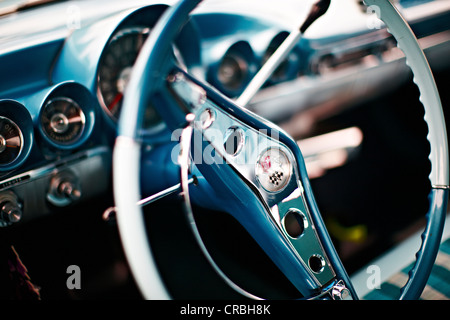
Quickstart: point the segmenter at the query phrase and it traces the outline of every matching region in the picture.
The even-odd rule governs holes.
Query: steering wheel
[[[170,295],[160,275],[147,236],[142,209],[139,205],[142,139],[140,135],[145,109],[152,98],[162,102],[153,104],[172,131],[182,126],[180,158],[181,183],[188,216],[192,218],[190,210],[190,195],[200,203],[206,198],[217,208],[226,209],[247,231],[305,299],[358,299],[357,294],[334,247],[321,216],[312,191],[301,152],[295,141],[275,125],[239,106],[223,95],[176,66],[171,58],[172,44],[200,0],[188,0],[179,2],[165,11],[146,42],[136,63],[126,92],[113,157],[114,193],[117,211],[117,221],[124,250],[132,272],[145,299],[171,299]],[[408,25],[389,0],[367,0],[366,5],[376,6],[383,20],[403,51],[414,75],[414,80],[420,91],[429,133],[431,172],[429,177],[432,187],[430,194],[426,228],[422,235],[422,243],[406,284],[402,289],[400,299],[418,299],[425,286],[438,251],[445,219],[449,186],[447,136],[441,104],[435,83],[425,57]],[[247,297],[258,298],[238,287],[215,264],[199,240],[200,245],[214,268],[230,286]],[[188,186],[188,175],[197,176],[198,186]],[[193,222],[195,235],[200,238]],[[228,141],[235,141],[230,149]]]

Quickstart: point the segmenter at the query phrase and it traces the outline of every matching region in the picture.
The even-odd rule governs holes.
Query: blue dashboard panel
[[[0,62],[2,78],[0,82],[0,117],[10,117],[20,128],[24,138],[25,147],[16,161],[0,166],[3,179],[10,179],[33,170],[97,149],[112,151],[117,128],[117,115],[111,115],[112,103],[106,103],[100,79],[110,54],[126,57],[126,50],[114,52],[113,43],[126,31],[135,28],[149,32],[162,13],[173,1],[99,1],[66,1],[32,9],[9,16],[0,17]],[[232,98],[237,97],[269,56],[281,43],[295,24],[306,4],[286,1],[274,12],[260,1],[234,2],[225,10],[226,2],[208,0],[194,14],[175,44],[174,53],[180,63],[199,79],[205,81]],[[336,21],[336,30],[308,33],[300,40],[286,60],[264,86],[258,103],[250,105],[249,109],[272,121],[303,109],[304,96],[321,99],[322,86],[330,72],[347,63],[347,57],[355,57],[363,62],[365,54],[373,54],[375,50],[388,50],[389,35],[385,29],[369,29],[366,24],[366,13],[358,11],[359,19]],[[82,111],[83,124],[81,129],[66,125],[74,135],[72,143],[63,142],[59,136],[49,137],[42,122],[46,107],[50,104],[53,115],[62,108],[62,100],[71,102],[73,114]],[[449,30],[449,11],[433,12],[433,19],[426,17],[412,19],[412,26],[420,37],[428,37],[436,33],[442,34]],[[149,108],[143,137],[148,144],[158,145],[172,142],[170,132],[153,108]],[[296,91],[292,98],[285,94],[293,103],[292,109],[285,109],[290,103],[274,105],[265,101],[265,89],[270,93],[274,88],[287,92]],[[125,82],[131,68],[126,67],[118,76],[113,68],[106,76],[115,77],[108,85],[116,86],[120,81]],[[47,118],[47,130],[60,130],[67,119],[55,117],[52,125]],[[319,84],[308,91],[297,90],[299,80]],[[415,7],[418,2],[400,1],[406,9]],[[341,33],[342,24],[351,31]],[[327,65],[329,57],[336,58],[331,65]],[[155,185],[148,189],[155,190],[165,186]],[[322,80],[322,68],[329,72]],[[335,87],[341,82],[341,78],[336,78]],[[55,106],[50,103],[52,99],[58,99]],[[365,42],[352,41],[364,37]],[[279,18],[280,11],[288,18]],[[112,164],[108,158],[105,169]],[[114,96],[121,98],[122,91]],[[374,90],[384,85],[380,82]],[[292,7],[291,11],[282,9]],[[61,122],[58,128],[56,120]]]
[[[18,48],[17,50],[8,52],[0,55],[0,64],[2,67],[1,71],[6,80],[0,81],[0,98],[15,98],[23,94],[35,92],[49,85],[52,67],[55,60],[64,43],[64,39],[56,39],[49,42],[37,43],[29,47]]]
[[[59,82],[69,79],[79,82],[93,91],[96,85],[97,68],[102,55],[111,39],[119,30],[128,26],[145,25],[143,26],[152,27],[156,20],[167,6],[160,5],[147,7],[134,9],[129,9],[125,11],[121,11],[103,18],[83,28],[77,29],[68,38],[54,69],[52,76],[53,82]]]

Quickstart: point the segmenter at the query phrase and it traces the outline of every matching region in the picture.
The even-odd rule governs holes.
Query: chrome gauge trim
[[[111,39],[106,46],[102,54],[97,71],[96,87],[96,92],[99,103],[106,114],[115,121],[117,121],[124,92],[128,80],[131,73],[131,69],[143,44],[150,33],[151,28],[142,26],[134,26],[125,28],[117,32]],[[111,83],[107,84],[102,76],[103,72],[102,69],[105,65],[108,54],[112,54],[112,46],[130,35],[135,35],[139,37],[138,47],[136,49],[136,55],[132,64],[123,68],[115,81],[115,89],[117,92],[112,99],[106,99],[104,89],[101,88],[104,86],[110,86]],[[112,90],[114,89],[110,88],[108,89]]]
[[[102,146],[98,147],[81,152],[48,164],[39,168],[33,169],[6,179],[0,180],[0,192],[24,185],[25,184],[37,180],[41,179],[56,172],[60,172],[57,170],[61,168],[69,167],[74,164],[81,162],[85,159],[93,158],[109,154],[110,152],[109,148]]]
[[[290,181],[293,171],[292,163],[287,154],[283,150],[282,148],[276,147],[270,147],[260,153],[256,162],[255,163],[255,176],[260,186],[266,191],[270,193],[277,193],[283,191]]]
[[[15,162],[21,155],[23,150],[24,144],[24,139],[22,131],[16,123],[10,119],[6,117],[0,116],[0,166],[4,166],[9,165]],[[11,153],[11,157],[5,161],[3,161],[3,157],[8,154],[6,153]],[[16,142],[12,145],[8,145],[8,141]],[[5,133],[2,132],[6,129]]]
[[[0,181],[0,195],[4,195],[12,192],[18,197],[23,205],[22,209],[23,213],[21,222],[28,222],[60,211],[64,207],[96,197],[105,195],[108,189],[111,157],[111,151],[109,147],[105,146],[99,146],[64,157],[40,167],[23,172]],[[67,177],[72,173],[72,176],[77,178],[71,181],[78,186],[81,195],[76,199],[55,198],[52,188],[56,179]],[[64,182],[60,180],[57,182]]]
[[[81,139],[85,132],[86,124],[86,116],[83,110],[76,101],[68,97],[56,97],[49,100],[45,105],[40,116],[40,125],[44,136],[56,145],[65,146],[70,146],[76,143]]]
[[[0,101],[0,119],[3,124],[8,124],[8,128],[5,129],[2,124],[0,127],[0,134],[3,138],[2,140],[4,144],[1,154],[0,172],[2,173],[16,169],[26,161],[33,145],[34,139],[34,127],[31,115],[25,106],[21,103],[15,100],[5,99]]]
[[[144,42],[152,30],[150,26],[136,25],[135,26],[125,27],[114,34],[105,47],[101,56],[97,70],[95,89],[97,99],[102,109],[109,119],[111,119],[113,124],[117,123],[120,113],[123,98],[134,63],[138,56]],[[114,55],[112,47],[120,41],[129,36],[138,36],[140,40],[136,42],[138,46],[132,50],[130,42],[124,44],[128,46],[126,49],[123,45],[119,46],[124,54],[133,55],[132,63],[127,63],[114,73],[111,66],[107,67],[108,60],[108,55]],[[149,105],[145,113],[142,134],[145,136],[151,136],[164,130],[167,127],[153,106]],[[178,65],[182,70],[187,71],[187,65],[178,47],[174,44],[172,47],[173,51],[173,55]],[[107,98],[108,92],[104,92],[106,87],[112,97]],[[121,62],[115,62],[109,61],[109,64],[121,64]],[[112,76],[110,74],[115,74],[114,79],[104,79]]]

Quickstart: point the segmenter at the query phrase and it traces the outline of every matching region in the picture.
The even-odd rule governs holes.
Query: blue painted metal
[[[0,83],[0,98],[9,99],[16,99],[22,95],[38,91],[50,85],[49,72],[51,69],[53,61],[57,55],[64,42],[64,39],[57,39],[51,41],[37,44],[27,47],[18,49],[5,54],[0,54],[0,59],[1,73],[4,78]]]
[[[419,298],[427,282],[432,270],[434,263],[441,241],[446,216],[449,193],[449,189],[431,189],[429,196],[429,210],[426,216],[427,220],[427,225],[421,237],[422,239],[422,244],[419,250],[416,254],[416,261],[409,273],[409,280],[401,290],[400,300],[415,300]]]
[[[129,25],[135,27],[134,23],[151,27],[156,21],[160,15],[168,6],[162,5],[156,5],[135,9],[131,9],[124,11],[116,12],[102,19],[98,22],[76,30],[68,38],[54,68],[52,75],[52,79],[53,83],[58,83],[70,79],[78,82],[84,85],[95,94],[99,62],[106,48],[108,43],[117,31]]]
[[[245,109],[240,108],[227,98],[207,86],[197,82],[198,85],[202,85],[207,92],[207,96],[222,109],[234,117],[257,130],[264,131],[270,136],[279,136],[280,142],[286,145],[294,154],[298,167],[301,182],[303,186],[307,203],[316,229],[325,251],[337,275],[337,278],[343,280],[351,292],[355,299],[357,295],[351,283],[347,273],[339,257],[325,226],[316,203],[307,173],[305,163],[297,144],[291,137],[268,121],[256,115]],[[215,170],[223,172],[213,179],[206,179],[215,191],[223,188],[223,184],[231,178],[234,173],[228,169],[223,169],[224,165],[215,165]],[[247,214],[249,210],[243,206],[235,208],[232,214],[245,226],[250,225],[252,220],[264,217],[265,213],[261,210],[258,214],[258,217],[251,217]],[[235,193],[233,199],[243,202],[248,201],[247,197],[256,197],[244,192],[245,185],[241,180],[241,186],[234,181]],[[301,283],[296,285],[302,294],[309,290],[307,294],[311,295],[315,291],[309,287],[310,283],[304,283],[305,287],[301,287]],[[222,202],[221,208],[225,209],[229,208],[231,202],[226,198],[218,200]],[[288,278],[295,278],[295,273],[299,270],[285,270]],[[213,175],[210,171],[214,169],[203,166],[201,171],[204,176],[206,171]],[[266,252],[269,256],[274,257],[276,252]],[[192,197],[194,203],[197,199],[194,193]],[[280,266],[281,262],[277,262],[275,257],[275,263]],[[232,190],[227,196],[233,196]],[[259,207],[254,200],[256,206],[254,210]],[[270,235],[266,234],[266,235],[270,240]],[[264,246],[264,242],[259,242]],[[220,196],[224,195],[222,192]]]
[[[179,145],[176,141],[172,143],[166,143],[155,146],[148,150],[142,150],[141,157],[141,192],[144,197],[154,194],[179,183],[180,181],[180,168],[177,162],[177,158],[179,153]]]
[[[304,296],[309,297],[318,293],[318,286],[311,274],[307,271],[305,267],[292,249],[287,239],[283,236],[275,222],[270,215],[268,208],[263,205],[264,201],[258,198],[255,192],[234,171],[230,166],[224,163],[218,164],[214,162],[214,154],[202,151],[209,145],[205,141],[202,147],[198,144],[193,144],[192,148],[198,148],[205,156],[201,164],[196,165],[219,199],[219,205],[223,211],[227,212],[236,218],[239,222],[249,233],[284,274],[299,291]],[[205,163],[214,163],[209,165]]]

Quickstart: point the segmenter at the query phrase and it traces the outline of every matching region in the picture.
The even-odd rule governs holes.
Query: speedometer
[[[150,29],[145,27],[131,27],[119,31],[111,40],[101,59],[98,71],[97,88],[97,94],[101,105],[112,118],[117,120],[119,116],[122,104],[123,96],[130,77],[132,68],[141,49],[145,41],[149,34]]]

